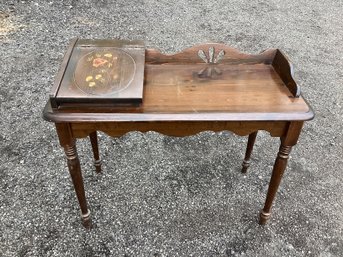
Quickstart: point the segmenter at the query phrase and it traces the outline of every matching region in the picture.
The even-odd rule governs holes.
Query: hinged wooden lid
[[[61,106],[95,106],[99,105],[103,106],[130,105],[136,105],[142,103],[143,91],[143,85],[145,54],[145,47],[143,41],[109,40],[76,40],[72,41],[66,54],[59,73],[56,79],[55,84],[50,94],[51,103],[55,109]]]

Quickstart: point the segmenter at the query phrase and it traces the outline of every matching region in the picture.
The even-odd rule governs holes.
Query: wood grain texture
[[[243,53],[238,50],[223,44],[217,43],[209,43],[207,44],[197,45],[183,50],[182,52],[175,54],[163,54],[159,51],[155,49],[148,49],[146,52],[146,64],[186,64],[193,63],[191,64],[205,63],[202,59],[198,57],[198,52],[202,50],[205,55],[205,58],[210,59],[211,48],[214,49],[214,58],[222,51],[225,53],[222,59],[219,63],[224,64],[238,65],[247,64],[270,64],[274,67],[276,72],[280,77],[286,87],[287,87],[294,97],[300,97],[300,88],[294,80],[294,76],[293,65],[282,51],[278,49],[270,49],[263,51],[259,54],[251,54]]]
[[[204,120],[225,120],[229,121],[240,120],[256,121],[267,120],[308,120],[313,118],[313,112],[307,103],[300,95],[300,90],[293,79],[293,67],[281,51],[277,49],[271,49],[256,55],[247,54],[222,44],[210,43],[189,48],[179,53],[171,55],[165,55],[154,49],[146,49],[146,62],[145,67],[143,104],[139,106],[129,106],[122,104],[111,108],[105,104],[91,106],[74,103],[66,104],[61,108],[52,110],[54,103],[48,103],[44,112],[45,119],[56,122],[86,122],[90,120],[97,121],[123,121]],[[203,70],[209,68],[217,69],[213,77],[199,76]],[[205,63],[203,59],[215,61],[222,52],[221,60],[216,63]],[[203,51],[204,59],[198,56],[199,51]],[[76,41],[69,47],[68,53],[71,54],[71,50]],[[68,60],[65,56],[64,67]]]
[[[144,93],[144,103],[142,107],[142,113],[186,113],[217,112],[263,113],[306,113],[311,111],[302,98],[294,99],[289,91],[271,65],[261,64],[224,65],[220,64],[215,66],[223,73],[215,79],[202,79],[197,76],[198,71],[204,68],[207,64],[189,65],[176,65],[167,64],[163,65],[146,65],[145,70],[146,75]]]
[[[121,121],[206,120],[225,120],[229,121],[240,120],[256,121],[269,120],[308,120],[313,118],[314,114],[310,107],[302,97],[298,88],[292,77],[293,70],[291,65],[284,55],[277,49],[270,49],[258,55],[246,54],[222,44],[211,43],[192,47],[174,55],[165,55],[154,49],[146,50],[146,56],[143,104],[139,106],[128,106],[123,104],[116,106],[77,104],[73,103],[67,104],[60,108],[52,110],[51,103],[48,103],[44,112],[44,117],[48,120],[56,122],[67,122],[107,121]],[[203,50],[208,59],[211,46],[216,59],[220,51],[225,52],[218,64],[205,63],[198,55],[198,51]],[[221,72],[209,77],[198,76],[200,72],[209,67],[213,67]]]
[[[55,122],[64,121],[85,121],[89,120],[100,121],[128,121],[133,120],[137,121],[148,120],[266,120],[308,120],[313,118],[313,113],[311,109],[302,97],[294,98],[271,65],[262,64],[244,65],[216,65],[222,72],[221,76],[215,79],[202,79],[197,76],[197,72],[203,68],[206,64],[190,65],[175,65],[171,64],[157,65],[146,64],[145,69],[144,99],[141,107],[122,106],[107,108],[99,106],[99,108],[73,105],[63,109],[52,110],[48,104],[45,113],[46,118]]]

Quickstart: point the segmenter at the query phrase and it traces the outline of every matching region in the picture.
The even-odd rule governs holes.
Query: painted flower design
[[[96,58],[93,60],[93,67],[98,68],[99,66],[103,66],[104,64],[108,63],[108,60],[104,59],[100,57]]]

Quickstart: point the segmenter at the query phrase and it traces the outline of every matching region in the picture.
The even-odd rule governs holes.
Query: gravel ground
[[[77,1],[12,1],[0,0],[0,45],[1,69],[0,92],[1,123],[0,132],[0,256],[343,256],[343,189],[342,162],[343,126],[342,51],[343,33],[342,24],[343,10],[342,1],[285,1],[281,0],[263,1],[179,1],[156,0],[134,1]],[[93,217],[94,228],[88,232],[80,225],[79,210],[67,168],[63,152],[59,146],[53,124],[42,121],[41,114],[49,91],[68,43],[73,37],[101,38],[143,39],[148,46],[159,48],[165,52],[176,52],[194,44],[215,41],[223,42],[246,52],[255,53],[268,48],[279,48],[286,52],[295,65],[295,76],[302,88],[302,93],[312,105],[317,117],[305,125],[299,144],[293,150],[287,171],[277,197],[272,219],[266,227],[257,225],[257,215],[263,203],[279,140],[262,131],[258,136],[250,172],[243,176],[239,171],[247,139],[225,132],[218,133],[206,132],[190,137],[180,138],[169,137],[153,132],[145,133],[131,132],[120,138],[111,138],[100,134],[100,148],[103,161],[103,175],[94,174],[90,144],[85,138],[77,143],[84,175],[86,191]]]

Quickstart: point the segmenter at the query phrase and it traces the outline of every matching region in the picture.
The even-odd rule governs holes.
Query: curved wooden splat
[[[263,130],[269,132],[272,137],[281,137],[284,133],[287,126],[288,122],[273,122],[270,124],[267,122],[250,122],[246,123],[228,122],[201,122],[197,123],[191,122],[178,122],[160,123],[156,122],[152,123],[140,122],[131,123],[121,122],[119,123],[113,122],[107,123],[95,123],[91,124],[77,123],[71,123],[74,138],[81,138],[86,137],[91,133],[95,131],[101,131],[112,137],[119,137],[124,135],[129,132],[134,131],[144,132],[153,131],[169,136],[174,136],[178,137],[194,135],[204,131],[214,131],[212,132],[229,131],[240,136],[246,136],[258,130]]]
[[[204,63],[204,61],[209,63],[215,62],[215,58],[220,59],[220,63],[224,64],[227,63],[237,64],[244,63],[253,63],[251,64],[260,63],[272,63],[274,56],[276,52],[276,49],[269,49],[261,53],[256,55],[243,53],[236,49],[220,43],[207,43],[187,48],[180,52],[175,54],[162,54],[159,50],[155,49],[147,49],[145,59],[146,57],[146,63],[150,64],[177,63],[181,64],[182,63]],[[213,51],[213,55],[212,57],[211,51]],[[200,53],[201,57],[197,54]],[[206,59],[209,61],[205,61]]]
[[[187,48],[180,52],[175,54],[164,54],[155,49],[146,49],[146,64],[181,64],[190,63],[194,64],[201,63],[207,63],[210,65],[214,65],[218,63],[223,64],[271,64],[286,86],[295,98],[300,96],[300,88],[294,80],[294,72],[292,63],[288,59],[279,49],[268,49],[263,51],[259,54],[251,54],[243,53],[236,49],[220,43],[207,43]]]

